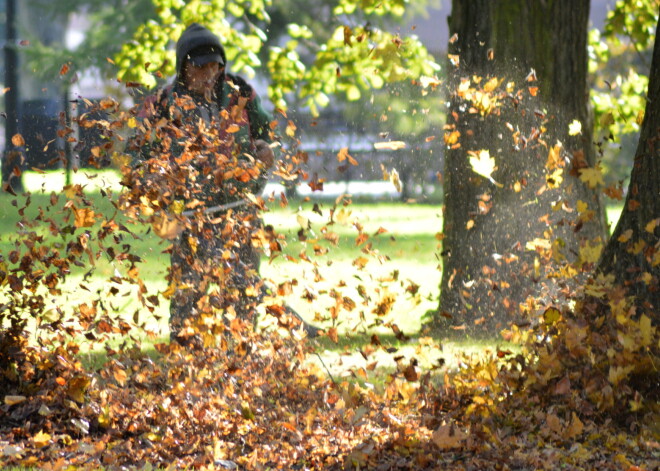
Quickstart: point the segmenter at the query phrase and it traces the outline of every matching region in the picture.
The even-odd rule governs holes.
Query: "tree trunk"
[[[591,124],[588,111],[587,52],[588,0],[453,0],[450,20],[449,69],[450,107],[446,132],[444,241],[440,305],[435,327],[441,327],[448,318],[451,324],[472,328],[476,325],[493,333],[512,321],[527,322],[523,317],[569,293],[564,279],[576,275],[570,271],[569,264],[577,260],[586,269],[594,268],[587,243],[603,244],[605,231],[598,194],[579,179],[582,169],[594,165]],[[489,179],[475,172],[468,158],[477,156],[485,149],[497,167]],[[569,124],[575,120],[582,122],[581,134],[569,136]]]
[[[615,282],[625,287],[628,295],[635,296],[635,304],[657,323],[660,314],[660,69],[660,42],[656,39],[654,47],[649,82],[646,108],[624,208],[613,234],[603,252],[598,268],[601,273],[607,275],[614,275]]]

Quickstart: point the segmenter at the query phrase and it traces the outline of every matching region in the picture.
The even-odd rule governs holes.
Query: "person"
[[[143,105],[140,115],[148,125],[132,143],[132,149],[140,156],[134,168],[139,176],[132,182],[133,189],[151,201],[177,215],[182,230],[176,231],[170,254],[171,262],[168,274],[170,301],[170,339],[186,345],[199,340],[195,323],[216,307],[254,322],[256,307],[268,290],[259,274],[260,254],[256,246],[263,244],[264,238],[257,207],[250,202],[250,195],[260,195],[267,181],[267,171],[274,165],[277,142],[271,128],[272,117],[265,110],[255,90],[241,77],[227,72],[227,56],[217,36],[201,25],[193,23],[183,32],[176,45],[176,76],[173,85],[162,90]]]

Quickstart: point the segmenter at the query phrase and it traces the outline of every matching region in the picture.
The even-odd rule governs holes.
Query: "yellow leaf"
[[[543,315],[545,324],[549,325],[553,325],[554,324],[561,318],[561,314],[559,310],[553,307],[551,307],[546,310]]]
[[[390,174],[390,179],[393,184],[399,193],[402,191],[402,184],[400,180],[398,172],[396,169],[392,169],[391,173]]]
[[[641,282],[642,280],[647,286],[650,285],[653,280],[653,276],[652,274],[648,272],[645,272],[640,275]]]
[[[569,135],[571,136],[575,136],[582,133],[582,126],[580,121],[576,119],[572,121],[569,125]]]
[[[611,384],[616,385],[622,380],[626,378],[630,372],[634,370],[634,365],[629,365],[625,367],[617,366],[611,366],[608,375],[608,379]]]
[[[470,154],[469,161],[472,168],[474,172],[488,179],[492,179],[491,174],[496,170],[495,159],[491,157],[488,150],[482,150],[477,152],[467,152]]]
[[[295,124],[291,121],[289,121],[285,130],[286,135],[290,137],[294,137],[297,128]]]
[[[132,129],[137,127],[137,119],[136,121],[135,117],[132,117],[127,120],[127,126]]]
[[[380,163],[383,176],[383,180],[387,181],[388,180],[390,179],[390,175],[388,171],[382,163]]]
[[[549,151],[546,166],[549,170],[553,170],[563,165],[564,163],[561,157],[561,151],[563,147],[562,142],[558,141]]]
[[[536,238],[526,243],[526,249],[534,251],[535,250],[548,250],[551,248],[552,244],[550,240],[542,238]]]
[[[660,218],[656,218],[648,222],[645,227],[645,231],[650,233],[653,234],[655,230],[660,224]]]
[[[579,169],[579,176],[580,180],[586,183],[589,187],[593,189],[600,185],[603,186],[604,182],[601,169],[597,166],[598,167],[592,167]]]
[[[460,132],[455,130],[451,132],[446,132],[444,136],[444,140],[446,145],[451,146],[457,143],[460,136]]]
[[[628,229],[622,233],[616,240],[622,243],[625,243],[629,241],[633,234],[633,230],[632,229]]]
[[[651,345],[656,328],[652,326],[651,319],[643,313],[639,321],[639,325],[641,336],[641,346],[647,346]]]
[[[578,200],[577,205],[576,203],[576,208],[579,214],[581,214],[585,213],[588,209],[588,203],[581,201],[583,200]]]
[[[552,174],[546,176],[546,181],[548,188],[552,189],[560,187],[563,181],[563,168],[556,168]]]
[[[496,89],[499,85],[501,81],[494,77],[495,78],[492,78],[485,84],[483,88],[485,92],[489,93]]]
[[[33,443],[34,443],[36,447],[41,448],[49,444],[51,440],[51,435],[42,431],[40,431],[34,436],[33,437]]]
[[[64,187],[64,193],[66,197],[66,198],[70,200],[75,198],[78,195],[82,194],[82,187],[78,184],[74,184],[76,185],[68,185]]]
[[[603,248],[603,244],[596,242],[592,245],[588,240],[579,250],[579,257],[582,263],[596,263],[599,259]]]

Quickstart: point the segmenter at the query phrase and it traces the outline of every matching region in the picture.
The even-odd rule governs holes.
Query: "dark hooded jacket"
[[[226,55],[224,48],[221,44],[217,36],[207,29],[197,23],[193,23],[184,31],[177,42],[176,49],[176,67],[177,77],[181,77],[183,66],[189,53],[195,49],[204,46],[212,46],[219,51],[223,61],[222,65],[226,66],[227,62]]]

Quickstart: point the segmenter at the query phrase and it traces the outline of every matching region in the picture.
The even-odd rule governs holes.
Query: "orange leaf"
[[[327,335],[334,343],[338,343],[338,336],[337,329],[334,327],[333,327],[329,329],[328,328]]]
[[[25,141],[22,135],[20,134],[15,134],[11,139],[12,144],[17,147],[21,147],[25,145]]]
[[[72,206],[75,218],[74,225],[79,228],[82,227],[91,227],[95,224],[96,216],[93,210],[86,208],[81,208],[79,209],[74,206]]]

